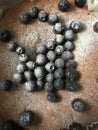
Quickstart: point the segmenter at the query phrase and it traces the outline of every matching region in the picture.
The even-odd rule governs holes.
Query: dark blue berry
[[[54,77],[53,73],[50,73],[46,75],[46,81],[49,82],[53,82],[54,78]]]
[[[39,91],[43,90],[44,86],[44,81],[42,80],[37,80],[36,82],[38,92]]]
[[[57,55],[61,55],[63,53],[64,49],[65,48],[61,45],[58,45],[57,47],[56,45],[55,52]]]
[[[86,5],[86,0],[75,0],[75,4],[76,6],[81,8],[84,7],[85,3]]]
[[[55,47],[55,43],[56,45],[55,41],[51,40],[50,40],[46,42],[46,46],[48,50],[53,50]]]
[[[46,55],[49,61],[54,61],[56,58],[56,53],[53,51],[51,50],[47,52],[47,55]]]
[[[65,86],[66,90],[71,91],[76,91],[77,89],[77,83],[74,81],[66,80]]]
[[[77,33],[81,31],[82,29],[82,24],[78,21],[72,21],[70,25],[70,29],[75,33]]]
[[[63,12],[68,10],[69,9],[69,5],[70,5],[68,1],[66,0],[60,0],[58,4],[58,8]]]
[[[65,72],[65,76],[67,80],[68,79],[72,81],[79,79],[78,78],[78,71],[77,73],[76,69],[72,68],[67,68]]]
[[[72,59],[73,59],[74,56],[72,52],[66,50],[65,52],[64,50],[61,56],[64,61],[66,61]]]
[[[72,103],[72,108],[77,112],[81,112],[85,110],[85,102],[83,100],[79,99],[75,99]]]
[[[63,33],[65,28],[64,28],[63,24],[59,23],[55,23],[54,28],[53,26],[53,31],[58,34],[59,34]]]
[[[34,7],[30,7],[30,16],[33,18],[37,18],[39,10],[38,8],[33,6]]]
[[[69,67],[76,68],[77,66],[77,62],[73,60],[68,60],[66,63],[66,68],[71,68]]]
[[[61,68],[57,69],[54,71],[54,78],[56,79],[60,79],[64,77],[64,70]]]
[[[42,67],[36,67],[34,70],[34,74],[36,78],[40,80],[44,78],[46,74],[46,72],[44,68]]]
[[[69,126],[69,130],[83,130],[83,128],[81,124],[77,123],[74,123]]]
[[[50,73],[52,73],[55,69],[55,67],[54,62],[49,62],[45,65],[45,69]]]
[[[53,83],[51,82],[46,82],[45,85],[45,91],[50,92],[52,92],[54,90]]]
[[[25,91],[30,93],[35,91],[36,90],[36,86],[35,81],[31,80],[26,82],[25,82],[23,86],[23,88]]]
[[[44,22],[46,22],[48,20],[48,16],[47,12],[43,11],[45,10],[40,10],[42,11],[39,11],[38,16],[39,21]]]
[[[18,47],[18,44],[16,42],[12,41],[10,41],[7,45],[7,49],[11,51],[11,52],[15,52],[17,47]]]
[[[56,90],[60,90],[64,89],[65,85],[65,84],[63,79],[58,79],[54,81],[54,86]]]
[[[26,54],[23,54],[19,55],[19,61],[24,63],[28,61],[29,59],[28,55]]]
[[[34,70],[35,64],[35,62],[33,61],[29,61],[26,63],[26,67],[30,70]]]
[[[24,74],[24,78],[28,81],[32,80],[34,77],[34,73],[33,72],[29,70],[30,71],[25,71]]]
[[[0,41],[6,42],[10,40],[11,39],[11,35],[9,31],[7,29],[1,28],[0,29]]]
[[[57,97],[56,97],[55,93],[50,92],[49,94],[48,92],[47,98],[49,102],[53,103],[57,101]]]
[[[27,13],[21,13],[19,17],[20,22],[24,24],[28,24],[30,21],[30,15]]]
[[[16,67],[17,72],[20,73],[24,73],[22,72],[26,71],[27,68],[26,68],[25,64],[20,63],[20,65],[19,63]]]
[[[19,55],[23,54],[25,51],[24,47],[18,46],[16,49],[16,53]]]
[[[2,130],[23,130],[25,129],[13,121],[12,120],[8,120],[4,122],[2,128]]]
[[[98,33],[98,22],[96,22],[93,27],[94,32]]]
[[[75,39],[75,35],[73,31],[71,30],[66,30],[65,33],[65,40],[68,41],[73,41]]]
[[[50,24],[54,24],[58,22],[59,19],[57,15],[52,13],[50,13],[48,17],[48,21]]]
[[[11,120],[8,120],[3,123],[3,127],[2,130],[16,130],[16,126],[15,122]]]
[[[6,91],[10,89],[12,85],[12,82],[9,80],[1,80],[0,83],[0,90]]]
[[[19,124],[24,127],[26,127],[32,125],[33,121],[34,116],[33,118],[33,112],[31,111],[25,111],[23,112],[19,115]]]
[[[41,54],[45,54],[47,51],[46,45],[42,44],[38,44],[36,48],[36,53]]]
[[[39,65],[44,65],[47,61],[47,60],[46,56],[42,54],[38,54],[36,57],[36,63]]]
[[[57,58],[55,61],[55,66],[58,68],[64,68],[65,64],[65,61],[61,58]]]

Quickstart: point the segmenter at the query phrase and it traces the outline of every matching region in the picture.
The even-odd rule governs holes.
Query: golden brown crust
[[[57,5],[58,0],[33,0],[31,3],[29,0],[25,0],[25,1],[12,9],[8,9],[6,14],[4,18],[0,22],[0,27],[4,27],[8,28],[11,32],[13,36],[13,40],[17,41],[21,45],[25,47],[29,55],[35,56],[34,55],[36,43],[37,44],[44,41],[55,36],[52,31],[52,26],[46,23],[42,23],[37,20],[32,21],[29,25],[26,26],[19,23],[18,16],[20,12],[28,12],[30,5],[35,5],[50,12],[57,13],[64,20],[64,24],[67,25],[73,20],[79,20],[85,24],[87,29],[83,33],[78,34],[78,38],[75,42],[76,48],[74,52],[75,58],[78,63],[78,69],[81,73],[81,80],[80,78],[81,89],[77,92],[72,93],[65,91],[60,91],[59,94],[61,97],[61,101],[57,103],[53,104],[49,103],[46,98],[46,92],[34,93],[30,94],[24,92],[21,88],[21,84],[20,86],[14,85],[12,90],[9,92],[0,92],[0,115],[4,120],[9,119],[17,120],[19,113],[25,109],[29,109],[33,111],[38,115],[38,120],[37,118],[32,126],[35,130],[58,130],[61,128],[68,127],[73,121],[81,123],[85,125],[94,121],[98,121],[98,50],[97,52],[98,44],[98,34],[93,31],[93,25],[97,20],[98,13],[89,13],[86,8],[80,9],[72,5],[70,11],[63,13],[58,10]],[[6,48],[6,43],[0,43],[0,79],[7,79],[11,78],[14,72],[16,65],[18,61],[17,59],[17,55],[9,52]],[[71,107],[71,103],[74,98],[81,98],[88,103],[88,108],[86,112],[80,113],[75,112]]]

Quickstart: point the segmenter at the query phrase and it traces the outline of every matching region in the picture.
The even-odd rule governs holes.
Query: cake
[[[53,104],[47,101],[45,92],[25,93],[27,92],[22,91],[22,85],[13,84],[13,89],[8,92],[0,92],[0,117],[4,120],[12,119],[17,122],[18,116],[22,111],[30,109],[35,112],[37,116],[34,121],[33,125],[27,129],[42,130],[59,130],[63,128],[68,128],[72,122],[76,122],[80,123],[84,126],[98,121],[98,72],[97,74],[98,66],[98,50],[97,52],[98,44],[98,35],[93,29],[93,25],[97,22],[97,18],[98,12],[89,12],[86,7],[82,8],[77,8],[74,4],[72,0],[70,0],[71,6],[68,12],[63,12],[59,11],[57,6],[58,0],[52,1],[54,0],[32,0],[34,1],[25,0],[25,1],[16,6],[12,8],[7,10],[3,18],[0,22],[0,27],[4,27],[8,29],[12,35],[12,40],[16,41],[22,46],[26,48],[27,53],[33,57],[35,56],[35,49],[36,45],[49,39],[54,38],[54,34],[52,30],[53,26],[49,25],[46,23],[42,23],[37,20],[32,21],[31,23],[25,26],[19,22],[18,17],[21,12],[28,12],[29,7],[33,5],[52,13],[57,13],[62,19],[64,24],[68,26],[72,20],[76,20],[81,21],[85,25],[85,29],[77,35],[77,38],[74,43],[76,47],[74,53],[75,59],[78,64],[78,70],[81,74],[81,77],[79,81],[80,86],[80,90],[76,92],[60,91],[58,92],[61,98],[59,102]],[[0,79],[12,79],[12,77],[15,67],[18,62],[17,58],[18,58],[16,54],[9,52],[6,47],[6,43],[0,42]],[[87,104],[87,111],[80,113],[75,112],[70,105],[75,98],[80,98],[84,100]]]

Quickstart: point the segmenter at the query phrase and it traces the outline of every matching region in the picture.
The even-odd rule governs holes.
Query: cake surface
[[[42,23],[37,20],[32,21],[31,23],[25,26],[19,22],[18,17],[21,12],[28,12],[30,7],[30,6],[34,5],[40,8],[45,10],[50,13],[57,13],[62,19],[64,24],[68,26],[72,20],[76,20],[81,21],[86,27],[84,31],[79,33],[75,42],[76,47],[74,53],[75,59],[78,63],[78,70],[81,74],[81,77],[79,81],[80,85],[80,90],[76,92],[60,91],[58,93],[61,97],[59,102],[54,104],[47,101],[46,94],[45,92],[40,92],[28,93],[23,91],[21,85],[13,85],[13,89],[8,92],[0,92],[0,116],[3,120],[10,119],[17,121],[19,115],[22,111],[27,110],[31,110],[35,112],[37,116],[35,117],[34,124],[29,128],[33,128],[35,130],[59,130],[62,128],[67,128],[73,122],[77,122],[83,124],[84,126],[93,122],[98,121],[98,49],[97,51],[98,45],[98,34],[93,31],[93,25],[97,22],[98,18],[98,12],[88,12],[87,8],[83,8],[81,9],[76,7],[71,0],[70,1],[72,4],[68,12],[63,13],[58,10],[57,6],[58,0],[32,0],[34,1],[25,0],[24,2],[10,9],[8,9],[4,17],[0,22],[0,27],[4,27],[10,30],[12,36],[12,40],[17,41],[19,45],[24,46],[28,54],[33,58],[35,55],[35,48],[37,44],[45,42],[49,39],[54,38],[54,34],[52,30],[53,26],[46,23]],[[17,55],[8,51],[6,47],[6,43],[0,43],[0,79],[12,79],[12,76],[15,71],[15,67],[18,63],[18,59]],[[76,98],[80,98],[84,100],[88,105],[86,112],[78,113],[73,110],[71,106],[71,102]]]

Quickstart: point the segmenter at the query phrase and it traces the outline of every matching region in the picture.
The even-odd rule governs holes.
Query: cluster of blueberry
[[[30,60],[30,59],[26,53],[24,48],[20,46],[16,43],[12,41],[9,42],[7,47],[10,51],[14,52],[14,51],[19,55],[19,59],[20,63],[17,65],[16,70],[17,71],[13,76],[14,81],[18,83],[23,83],[23,89],[29,92],[35,91],[38,90],[45,90],[49,93],[47,97],[50,102],[54,102],[57,100],[56,96],[55,91],[58,90],[66,89],[70,91],[74,91],[77,90],[77,85],[76,80],[79,78],[78,73],[76,70],[77,63],[73,60],[74,57],[72,52],[75,47],[73,41],[75,38],[75,34],[81,31],[82,29],[82,25],[80,22],[76,21],[72,21],[70,25],[69,29],[66,29],[62,23],[60,21],[59,17],[55,14],[49,14],[43,10],[40,10],[36,7],[31,7],[29,13],[21,13],[19,17],[19,19],[21,23],[26,24],[30,22],[28,19],[33,19],[38,17],[39,20],[44,22],[47,21],[51,24],[53,25],[53,30],[56,35],[54,39],[55,40],[50,40],[45,43],[47,44],[38,44],[36,48],[36,56],[35,61]],[[66,78],[66,83],[65,81]]]
[[[79,76],[79,75],[76,69],[77,65],[73,58],[74,58],[73,54],[72,52],[75,47],[74,43],[73,42],[75,38],[75,34],[81,31],[82,29],[82,25],[80,22],[76,21],[72,21],[68,29],[61,23],[59,17],[55,14],[49,14],[43,10],[40,10],[36,7],[31,7],[29,13],[21,13],[19,17],[20,22],[24,24],[28,24],[31,20],[37,18],[42,22],[48,21],[48,23],[53,25],[53,31],[54,31],[56,35],[54,39],[55,40],[50,40],[45,43],[47,44],[38,44],[36,48],[36,57],[34,61],[32,61],[28,55],[26,53],[25,49],[17,44],[17,43],[12,41],[8,42],[7,47],[11,52],[15,52],[18,54],[19,58],[19,63],[16,68],[16,72],[13,76],[13,80],[18,83],[22,83],[23,85],[23,89],[28,92],[32,92],[38,90],[43,90],[43,89],[48,93],[47,98],[50,102],[56,102],[57,98],[55,93],[58,89],[59,90],[65,89],[69,91],[76,91],[77,89],[77,84],[76,82]],[[21,113],[19,117],[19,124],[24,127],[31,125],[33,121],[33,116],[31,111],[26,111],[22,113]],[[72,103],[72,107],[75,111],[80,112],[85,110],[85,102],[80,99],[75,99]],[[8,30],[4,29],[0,29],[0,41],[6,41],[10,40],[11,36]],[[10,81],[5,80],[7,81],[2,81],[0,84],[0,88],[2,88],[2,90],[6,90],[11,87],[9,86]],[[82,130],[82,126],[80,124],[74,123],[76,124],[71,125],[69,129],[69,130],[73,130],[77,129],[78,130]]]

